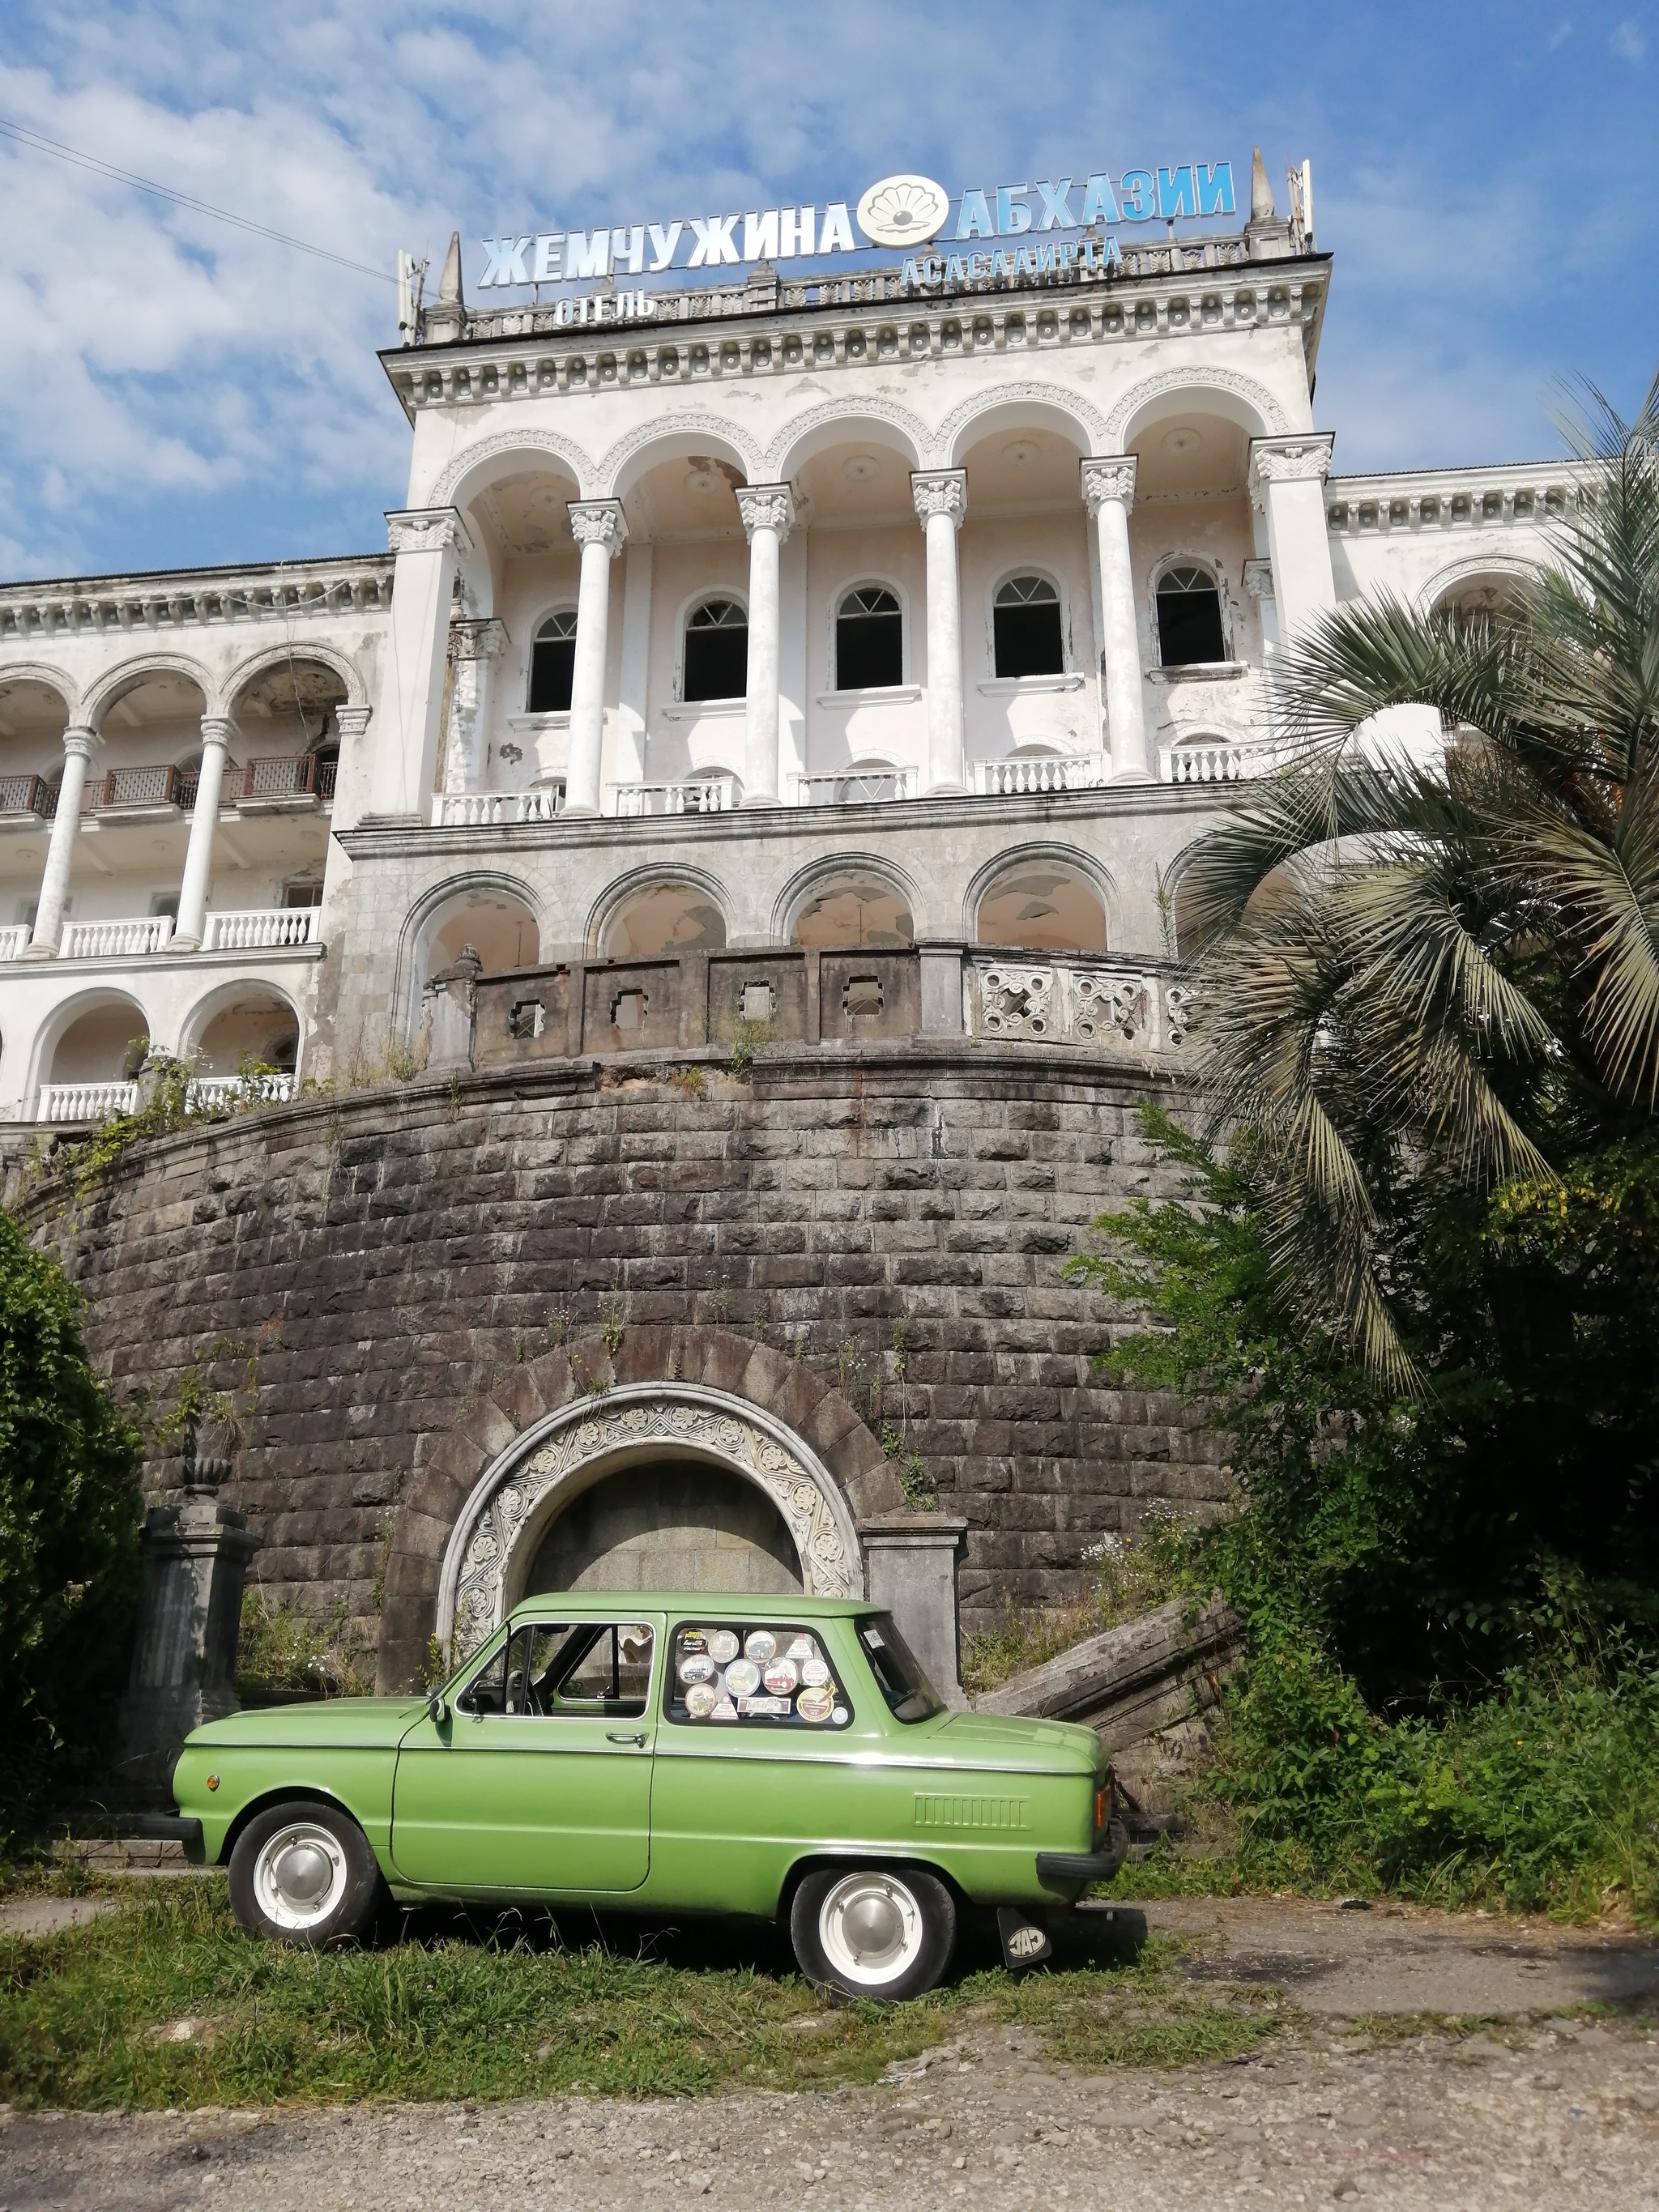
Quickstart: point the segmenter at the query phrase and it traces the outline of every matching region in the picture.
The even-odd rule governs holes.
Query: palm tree
[[[1182,885],[1206,1015],[1200,1067],[1212,1129],[1246,1133],[1258,1170],[1274,1266],[1294,1311],[1359,1353],[1378,1382],[1414,1389],[1404,1226],[1438,1199],[1517,1177],[1549,1178],[1584,1148],[1647,1129],[1659,1099],[1659,376],[1634,423],[1623,423],[1598,393],[1567,432],[1584,469],[1577,507],[1556,531],[1553,565],[1499,612],[1419,611],[1395,599],[1364,599],[1327,617],[1281,659],[1274,690],[1293,763],[1199,845]],[[1445,755],[1427,766],[1378,749],[1376,715],[1403,705],[1438,709]]]

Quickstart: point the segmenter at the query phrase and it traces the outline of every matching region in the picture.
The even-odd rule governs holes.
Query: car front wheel
[[[229,1868],[229,1896],[237,1917],[244,1929],[298,1947],[318,1948],[362,1935],[375,1917],[382,1895],[382,1877],[363,1832],[348,1815],[325,1805],[293,1802],[270,1808],[250,1821],[234,1846]]]
[[[815,1986],[848,1996],[896,2001],[915,1997],[934,1986],[947,1969],[956,1944],[957,1913],[951,1893],[938,1877],[918,1869],[872,1867],[851,1871],[832,1869],[809,1873],[795,1892],[790,1915],[791,1940],[802,1972]]]

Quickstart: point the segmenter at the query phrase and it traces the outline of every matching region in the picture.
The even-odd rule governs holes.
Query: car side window
[[[673,1631],[665,1709],[669,1721],[698,1726],[778,1727],[813,1730],[845,1728],[853,1719],[852,1705],[821,1637],[804,1627],[772,1620],[718,1624],[687,1622]]]
[[[654,1635],[648,1624],[522,1622],[455,1698],[457,1708],[470,1714],[551,1717],[564,1714],[637,1718],[645,1713],[649,1694]]]
[[[457,1709],[474,1715],[501,1714],[506,1711],[506,1690],[509,1648],[505,1643],[455,1697]]]

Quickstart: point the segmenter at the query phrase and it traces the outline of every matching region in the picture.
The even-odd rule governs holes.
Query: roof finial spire
[[[1251,221],[1273,220],[1276,213],[1272,186],[1260,147],[1253,147],[1251,180]]]
[[[453,233],[444,262],[440,282],[439,297],[441,304],[463,306],[460,242],[458,230]]]

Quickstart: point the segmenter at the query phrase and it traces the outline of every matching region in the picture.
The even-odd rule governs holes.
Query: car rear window
[[[861,1619],[857,1625],[858,1638],[877,1684],[891,1712],[902,1722],[915,1723],[945,1710],[945,1704],[899,1632],[890,1613]]]
[[[820,1635],[801,1626],[769,1619],[742,1621],[689,1621],[678,1626],[672,1633],[665,1708],[669,1721],[700,1727],[780,1728],[830,1733],[848,1726],[853,1719],[852,1705]]]

